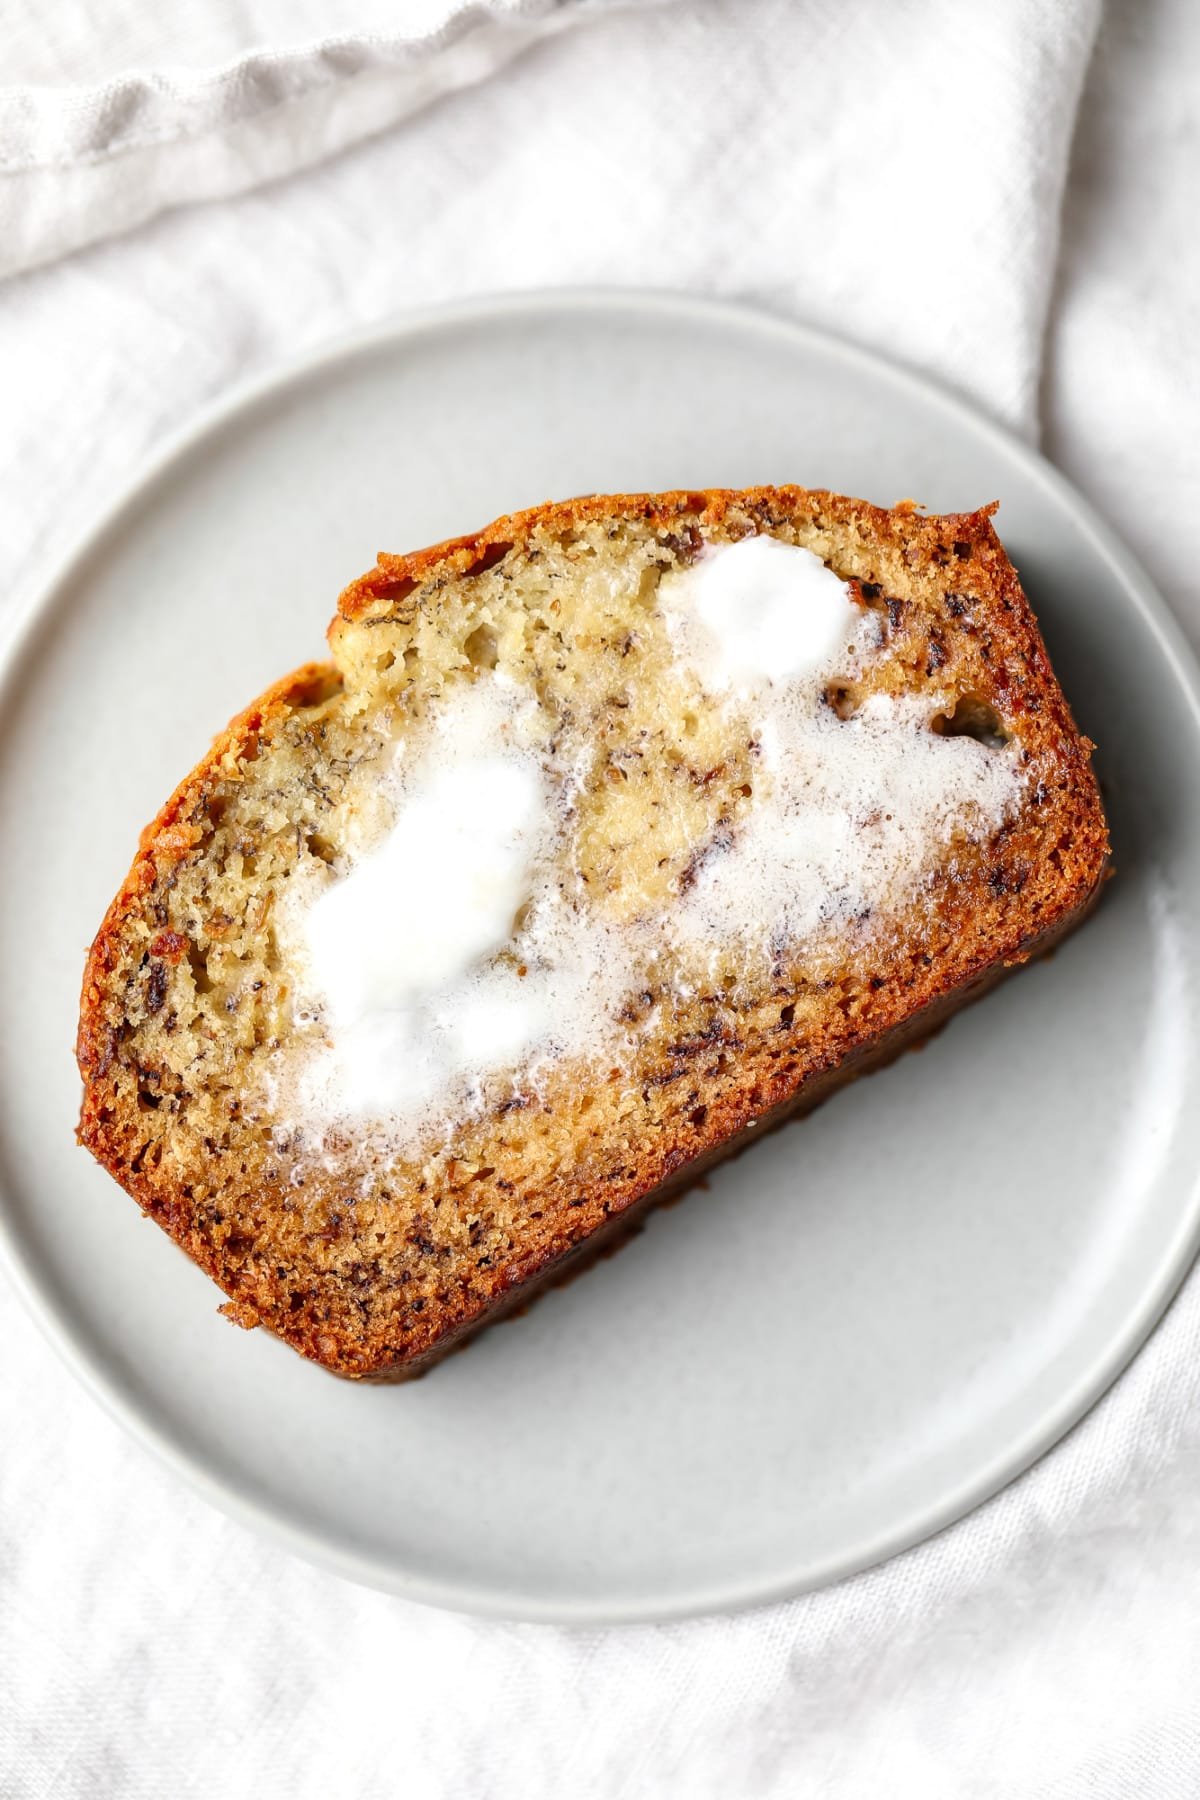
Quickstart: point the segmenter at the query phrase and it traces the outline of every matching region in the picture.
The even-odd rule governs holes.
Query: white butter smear
[[[691,567],[663,576],[657,596],[678,662],[693,672],[709,703],[747,722],[759,749],[753,791],[731,826],[701,847],[691,884],[664,911],[622,928],[602,918],[565,864],[564,776],[547,774],[538,748],[533,694],[494,674],[454,693],[415,759],[402,746],[388,778],[397,803],[391,828],[315,898],[299,890],[280,911],[277,930],[285,961],[298,971],[299,1014],[320,1024],[322,1044],[307,1057],[292,1100],[306,1116],[370,1118],[402,1141],[476,1110],[515,1086],[527,1089],[559,1058],[619,1057],[624,1028],[618,1017],[655,948],[673,943],[687,971],[680,991],[690,991],[709,965],[736,944],[750,967],[778,944],[804,942],[831,926],[869,930],[871,916],[892,914],[919,889],[934,857],[957,833],[976,838],[994,832],[1016,800],[1022,782],[1016,752],[932,732],[931,718],[951,696],[869,696],[850,717],[839,717],[824,697],[831,681],[852,682],[880,654],[879,622],[812,553],[765,535],[706,549]]]
[[[531,852],[544,826],[548,799],[539,767],[532,760],[486,753],[476,758],[455,757],[446,768],[433,768],[422,787],[404,806],[383,845],[360,863],[350,878],[330,886],[313,905],[306,928],[313,969],[336,1025],[351,1026],[370,1013],[403,1010],[477,960],[501,949],[512,937],[514,917],[525,896]]]
[[[859,676],[879,652],[878,616],[853,604],[848,588],[812,552],[765,536],[708,551],[693,568],[664,577],[659,595],[678,649],[716,693],[732,689],[746,698],[759,741],[762,776],[736,833],[710,848],[683,903],[665,922],[676,943],[700,949],[756,940],[803,941],[828,924],[864,924],[875,910],[897,910],[918,884],[934,852],[959,832],[978,837],[996,831],[1021,785],[1014,752],[989,749],[967,736],[940,736],[930,723],[951,696],[871,694],[845,718],[824,698],[827,686]]]
[[[687,570],[666,575],[660,585],[660,598],[673,612],[677,632],[694,626],[686,638],[690,660],[710,690],[717,693],[764,680],[778,684],[807,677],[848,646],[859,620],[846,587],[813,553],[764,534],[730,545],[712,546]]]
[[[557,805],[530,727],[538,709],[532,695],[493,675],[459,691],[442,712],[414,764],[402,744],[384,781],[395,790],[397,808],[388,833],[317,894],[298,892],[280,907],[275,928],[284,960],[297,971],[298,1019],[320,1022],[323,1045],[304,1065],[293,1100],[307,1117],[361,1116],[387,1121],[403,1134],[439,1115],[480,1105],[489,1077],[571,1049],[585,1019],[594,1030],[619,1000],[624,967],[604,926],[577,914],[560,888],[553,852],[558,841]]]

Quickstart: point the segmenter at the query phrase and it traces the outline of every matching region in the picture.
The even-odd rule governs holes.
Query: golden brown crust
[[[524,1244],[458,1281],[439,1281],[405,1313],[390,1303],[377,1323],[365,1298],[313,1265],[299,1285],[295,1269],[252,1254],[166,1165],[146,1158],[110,1074],[128,1052],[125,1015],[113,997],[130,919],[198,847],[199,819],[216,788],[253,764],[260,739],[300,708],[320,705],[341,683],[335,667],[312,664],[273,688],[233,722],[144,833],[138,856],[91,949],[84,981],[77,1054],[85,1086],[79,1139],[230,1296],[229,1315],[243,1326],[261,1320],[304,1354],[340,1374],[375,1379],[405,1379],[524,1298],[677,1182],[738,1147],[757,1126],[817,1103],[831,1087],[895,1054],[1012,967],[1045,949],[1072,927],[1094,901],[1107,865],[1107,836],[1086,742],[1076,728],[1011,565],[991,525],[991,508],[952,517],[924,517],[908,503],[890,512],[844,497],[794,487],[581,498],[504,517],[476,534],[404,556],[381,555],[375,568],[344,590],[330,636],[336,654],[345,631],[390,616],[459,577],[486,572],[533,535],[625,520],[643,520],[669,536],[720,529],[771,530],[801,516],[848,545],[846,568],[904,565],[939,575],[947,632],[982,622],[969,652],[1006,713],[1036,745],[1052,747],[1056,775],[1034,826],[1020,823],[991,854],[983,887],[947,904],[945,928],[934,953],[909,957],[888,980],[847,986],[837,1031],[805,1043],[785,1024],[742,1043],[735,1032],[679,1046],[662,1081],[688,1080],[689,1108],[669,1131],[649,1131],[607,1166],[593,1166],[584,1145],[570,1191],[559,1182],[529,1221]],[[167,966],[185,954],[184,936],[167,923],[150,942],[151,959]],[[274,1173],[262,1162],[263,1205],[272,1201]],[[861,595],[875,585],[861,572],[852,579]]]
[[[547,502],[498,518],[479,531],[409,553],[380,552],[374,569],[348,584],[338,600],[338,618],[349,622],[365,616],[379,600],[394,606],[434,576],[468,576],[491,566],[492,559],[539,530],[554,532],[593,522],[636,521],[667,529],[685,520],[700,529],[724,526],[733,510],[757,516],[763,529],[792,517],[799,509],[819,510],[835,525],[859,528],[880,543],[911,542],[914,523],[928,523],[938,543],[951,522],[961,528],[959,541],[967,541],[1012,571],[989,520],[999,504],[994,502],[970,514],[937,516],[925,522],[914,502],[906,499],[890,510],[832,492],[785,486],[744,489],[675,490],[656,494],[588,495],[557,502]]]

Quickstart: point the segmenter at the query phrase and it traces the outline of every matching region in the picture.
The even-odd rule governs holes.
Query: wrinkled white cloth
[[[439,97],[484,78],[533,39],[566,25],[582,6],[607,0],[487,0],[449,5],[446,0],[411,0],[401,9],[372,0],[342,6],[343,29],[336,29],[332,7],[309,0],[285,10],[274,0],[214,0],[200,12],[200,42],[161,31],[177,14],[169,7],[147,38],[142,15],[122,0],[100,21],[91,8],[64,7],[50,16],[19,4],[8,37],[13,69],[37,70],[37,78],[9,86],[0,97],[0,179],[3,183],[5,229],[0,238],[0,278],[142,223],[169,206],[234,194],[305,167],[402,120]],[[132,60],[112,62],[114,48]]]
[[[1096,1],[827,0],[551,8],[216,0],[144,19],[131,0],[65,0],[44,23],[16,0],[0,0],[0,242],[13,274],[0,285],[0,616],[163,436],[230,383],[347,327],[464,292],[597,280],[734,293],[853,336],[937,375],[1049,448],[1137,546],[1199,641],[1196,392],[1200,258],[1194,239],[1200,16],[1186,1]],[[1145,1351],[1096,1411],[1027,1477],[939,1539],[837,1588],[750,1615],[655,1627],[579,1631],[470,1621],[355,1588],[247,1535],[158,1468],[77,1389],[6,1289],[0,1289],[0,1794],[18,1800],[375,1796],[818,1796],[934,1800],[1194,1800],[1200,1781],[1200,1278],[1194,1276]],[[108,157],[104,94],[142,97],[114,107]],[[377,96],[357,119],[356,82]]]

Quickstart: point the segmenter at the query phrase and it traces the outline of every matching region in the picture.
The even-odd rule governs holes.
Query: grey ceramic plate
[[[855,349],[739,309],[667,296],[560,294],[471,304],[353,339],[237,398],[172,447],[73,558],[10,653],[0,716],[0,844],[23,847],[0,885],[0,995],[23,1029],[0,1033],[0,1191],[8,1259],[29,1302],[74,1367],[124,1423],[217,1502],[348,1575],[452,1607],[564,1620],[658,1617],[764,1601],[861,1569],[953,1521],[1027,1466],[1074,1422],[1132,1356],[1179,1282],[1198,1244],[1197,939],[1187,917],[1200,886],[1200,733],[1196,670],[1145,576],[1070,488],[1034,454],[935,389]],[[403,549],[471,528],[504,509],[581,491],[785,481],[955,510],[1000,497],[1000,519],[1083,727],[1098,740],[1120,871],[1095,919],[1051,961],[1027,971],[927,1047],[742,1156],[620,1254],[407,1389],[341,1385],[262,1334],[243,1335],[216,1314],[217,1293],[71,1141],[78,1093],[71,1049],[82,953],[127,865],[137,831],[225,718],[280,672],[318,651],[337,590],[384,546]]]

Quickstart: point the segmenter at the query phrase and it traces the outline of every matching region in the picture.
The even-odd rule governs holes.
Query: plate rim
[[[374,1589],[455,1612],[490,1618],[579,1626],[645,1623],[708,1616],[775,1604],[864,1572],[939,1535],[1013,1483],[1067,1436],[1114,1385],[1149,1339],[1181,1288],[1200,1249],[1200,1181],[1139,1305],[1069,1390],[1042,1409],[1011,1446],[939,1499],[896,1521],[858,1551],[755,1583],[720,1581],[679,1598],[652,1595],[611,1604],[424,1574],[365,1552],[297,1521],[218,1472],[145,1404],[73,1319],[21,1236],[10,1201],[0,1187],[0,1265],[39,1330],[81,1385],[130,1436],[219,1511],[318,1567]],[[1200,663],[1183,628],[1136,556],[1086,497],[1033,445],[933,377],[824,329],[736,300],[671,289],[590,285],[488,293],[393,313],[282,360],[203,405],[98,506],[61,557],[22,589],[0,640],[0,707],[4,703],[36,641],[41,620],[65,602],[75,575],[178,465],[243,414],[332,367],[388,345],[411,345],[425,335],[546,313],[681,316],[763,336],[859,370],[935,408],[1012,460],[1070,515],[1111,572],[1165,659],[1200,732]]]

